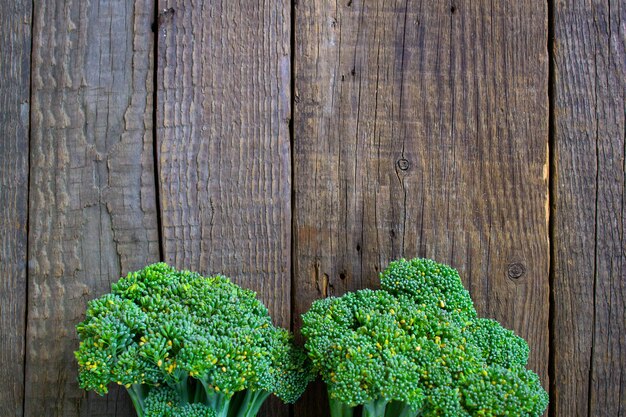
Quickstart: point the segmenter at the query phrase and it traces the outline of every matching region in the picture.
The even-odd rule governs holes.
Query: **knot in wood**
[[[509,279],[515,280],[519,279],[525,274],[526,270],[525,266],[521,263],[517,262],[516,263],[512,263],[508,265],[507,271],[507,275]]]
[[[158,29],[172,19],[175,13],[175,9],[172,7],[164,9],[163,9],[158,15],[156,24]]]
[[[402,158],[397,161],[397,165],[400,170],[404,171],[408,170],[410,166],[410,163],[407,159],[403,158]]]

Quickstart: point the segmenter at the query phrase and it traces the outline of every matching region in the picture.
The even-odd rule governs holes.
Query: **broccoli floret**
[[[79,367],[79,381],[82,388],[105,395],[109,383],[119,383],[128,389],[139,416],[147,416],[146,402],[155,387],[168,387],[177,394],[177,415],[200,415],[202,405],[215,411],[216,417],[226,417],[229,413],[244,417],[254,417],[263,402],[271,393],[288,402],[296,401],[313,377],[310,363],[301,349],[296,347],[287,331],[273,326],[269,313],[253,292],[239,287],[223,276],[205,277],[189,271],[178,271],[164,263],[158,263],[129,274],[113,285],[111,293],[89,303],[85,320],[76,327],[81,341],[76,356]]]
[[[496,320],[481,318],[472,321],[467,328],[466,335],[471,342],[480,348],[487,364],[491,365],[493,364],[508,368],[517,366],[526,367],[529,357],[529,348],[527,342],[512,331],[503,327]]]
[[[274,346],[272,350],[273,356],[271,360],[273,365],[270,369],[268,381],[266,383],[267,388],[263,389],[266,391],[271,387],[273,393],[285,403],[295,403],[302,394],[308,384],[314,377],[311,363],[303,349],[294,349],[292,346],[292,335],[287,331],[282,329],[274,333]]]
[[[473,317],[477,315],[469,293],[464,287],[457,271],[449,266],[427,259],[416,258],[409,260],[401,259],[390,263],[380,276],[381,282],[381,288],[393,294],[405,294],[415,299],[416,303],[421,304],[435,305],[447,311],[461,313]]]
[[[320,373],[327,386],[332,417],[352,417],[361,405],[363,417],[447,417],[512,415],[539,416],[547,406],[546,395],[535,374],[525,369],[528,358],[528,346],[525,341],[493,320],[477,318],[473,305],[456,272],[451,268],[428,260],[395,261],[381,274],[382,290],[362,290],[336,297],[315,301],[303,318],[302,334],[306,337],[305,347],[316,371]]]
[[[470,376],[462,381],[460,385],[464,395],[462,399],[464,408],[473,416],[489,417],[506,416],[532,417],[542,415],[548,404],[548,395],[542,387],[538,375],[522,367],[506,368],[494,365]]]

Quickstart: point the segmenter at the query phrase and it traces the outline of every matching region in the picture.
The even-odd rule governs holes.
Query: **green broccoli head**
[[[469,293],[464,287],[457,271],[449,266],[427,259],[416,258],[409,260],[401,259],[390,263],[386,269],[381,273],[381,288],[392,294],[405,294],[415,299],[416,303],[420,304],[435,305],[447,311],[461,313],[473,317],[477,316]]]
[[[333,417],[352,416],[356,406],[363,405],[363,417],[446,416],[495,416],[520,404],[533,416],[539,416],[546,407],[545,394],[536,375],[524,368],[528,359],[528,347],[525,341],[493,320],[477,318],[470,299],[453,270],[430,261],[419,260],[394,262],[383,274],[383,290],[364,290],[316,301],[303,317],[302,333],[306,338],[305,346],[315,368],[327,385]],[[491,384],[488,391],[480,388],[487,383]],[[507,393],[504,398],[488,398]]]
[[[223,276],[204,277],[194,272],[176,270],[164,263],[158,263],[129,274],[113,285],[111,293],[89,303],[85,320],[77,326],[80,342],[79,350],[75,354],[79,367],[79,380],[81,387],[102,394],[106,393],[108,384],[114,382],[130,388],[137,385],[154,386],[161,384],[176,388],[181,396],[196,397],[185,393],[194,387],[206,391],[200,397],[208,404],[213,396],[225,397],[218,401],[224,407],[235,393],[247,390],[273,393],[286,400],[293,401],[300,395],[311,378],[310,366],[301,349],[295,346],[288,331],[274,327],[266,308],[256,297],[254,292],[239,287]],[[290,380],[293,384],[287,386],[281,377]]]

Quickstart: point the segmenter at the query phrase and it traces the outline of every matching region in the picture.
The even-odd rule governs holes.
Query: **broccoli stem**
[[[141,384],[132,384],[127,390],[130,396],[138,417],[144,417],[144,401],[149,391],[149,387],[145,386]]]
[[[368,402],[364,404],[363,409],[362,417],[385,417],[385,410],[389,401],[383,398],[379,398]]]
[[[216,414],[216,417],[227,417],[229,411],[231,398],[233,398],[216,391],[211,387],[208,384],[205,380],[200,380],[204,388],[205,394],[206,395],[205,404],[214,410]]]
[[[193,402],[196,403],[200,402],[201,403],[205,403],[206,399],[206,394],[205,390],[204,385],[199,382],[195,379],[195,384]]]
[[[185,376],[180,380],[175,383],[173,387],[176,392],[183,403],[188,403],[194,400],[191,397],[191,393],[189,389],[188,382],[188,378]]]
[[[257,391],[247,390],[236,415],[234,416],[238,417],[255,417],[257,414],[260,408],[267,398],[269,397],[270,393],[265,391]]]
[[[331,398],[329,394],[329,401],[330,411],[331,417],[353,417],[354,408],[345,403],[342,402],[336,399]]]
[[[399,401],[393,401],[388,404],[386,411],[385,417],[419,417],[421,413],[419,410],[415,410],[411,409],[408,405]]]
[[[230,398],[222,394],[213,391],[213,393],[207,393],[207,400],[205,404],[212,408],[215,412],[217,417],[227,417],[230,406]]]

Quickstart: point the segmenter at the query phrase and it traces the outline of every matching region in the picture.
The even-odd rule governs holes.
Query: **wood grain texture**
[[[0,415],[21,417],[23,413],[24,385],[24,350],[27,278],[28,168],[29,143],[30,75],[31,30],[32,2],[19,0],[6,4],[0,18],[0,291],[0,385]]]
[[[549,245],[548,226],[548,104],[547,3],[530,1],[505,2],[393,1],[299,1],[295,6],[294,221],[294,327],[300,328],[300,316],[315,299],[365,287],[378,287],[378,274],[393,258],[427,256],[458,268],[481,314],[495,318],[524,337],[532,348],[530,365],[548,386]],[[295,407],[295,416],[327,416],[323,395],[311,394]]]
[[[160,1],[161,13],[159,31],[157,130],[165,260],[177,266],[207,273],[221,273],[231,277],[239,284],[257,291],[279,324],[288,326],[290,318],[290,156],[289,148],[290,87],[290,58],[289,49],[290,7],[287,1],[248,4],[211,1],[200,1],[192,4],[182,1]]]
[[[626,416],[626,355],[624,351],[626,312],[626,243],[624,239],[625,198],[626,80],[626,6],[621,1],[569,1],[557,0],[554,7],[554,69],[555,130],[554,231],[554,375],[553,410],[555,416]]]
[[[128,416],[132,413],[127,394],[115,386],[107,397],[88,396],[77,387],[77,367],[72,353],[78,346],[74,326],[83,319],[87,301],[109,291],[111,283],[121,275],[158,259],[158,234],[152,148],[153,35],[151,31],[154,10],[152,2],[141,0],[132,2],[67,0],[35,2],[33,35],[31,173],[29,247],[29,273],[25,416]]]
[[[290,5],[286,0],[271,2],[239,2],[204,0],[195,2],[162,0],[159,4],[157,79],[157,118],[158,162],[165,261],[173,265],[207,274],[225,274],[244,287],[255,290],[268,308],[275,324],[288,327],[290,323],[291,271],[290,243],[291,239],[291,187],[289,122],[290,114]],[[285,416],[288,409],[271,400],[262,415]]]

